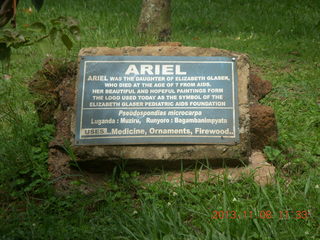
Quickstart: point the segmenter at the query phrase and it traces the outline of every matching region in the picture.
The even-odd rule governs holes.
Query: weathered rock
[[[258,184],[263,186],[265,185],[274,183],[275,167],[271,165],[271,164],[267,162],[265,157],[261,151],[254,151],[251,156],[250,159],[250,164],[248,168],[253,170],[254,174],[254,179]]]
[[[206,182],[208,181],[214,184],[218,179],[222,179],[226,176],[229,181],[234,182],[239,181],[243,177],[250,177],[252,176],[255,182],[260,185],[263,186],[274,183],[275,167],[268,163],[266,159],[261,151],[253,151],[250,157],[248,166],[241,167],[235,168],[226,168],[206,169],[195,171],[194,170],[181,173],[182,172],[168,172],[161,174],[149,176],[141,175],[141,180],[146,183],[152,183],[160,181],[165,181],[169,182],[173,184],[191,184],[199,182]]]
[[[182,46],[181,42],[159,42],[159,43],[152,45],[150,46]]]
[[[265,157],[261,151],[253,151],[249,159],[249,162],[247,166],[232,168],[208,168],[194,169],[182,172],[179,170],[169,171],[153,174],[148,173],[146,174],[140,174],[138,178],[142,183],[147,185],[151,183],[160,182],[168,182],[174,185],[180,186],[186,184],[193,184],[206,182],[210,182],[210,184],[217,184],[219,180],[224,180],[226,177],[228,181],[233,182],[241,181],[242,178],[252,178],[255,182],[261,186],[263,186],[275,183],[274,177],[276,172],[275,167],[268,163]],[[75,178],[78,179],[85,179],[84,183],[76,188],[86,194],[93,192],[105,183],[106,174],[101,174],[86,172],[84,172],[82,178]],[[70,173],[77,175],[77,172],[73,171]]]
[[[80,50],[79,57],[86,56],[119,56],[123,55],[128,56],[228,56],[237,58],[238,84],[238,94],[240,126],[240,143],[233,145],[216,144],[214,145],[146,145],[124,146],[73,146],[73,149],[80,162],[87,162],[83,164],[90,168],[90,162],[95,165],[99,162],[106,166],[110,164],[118,162],[124,159],[128,160],[127,167],[143,168],[154,167],[179,168],[182,160],[184,166],[193,164],[197,161],[209,162],[214,165],[219,165],[223,164],[230,165],[237,165],[248,162],[248,158],[251,153],[250,138],[249,93],[248,89],[250,80],[249,73],[250,66],[247,55],[214,48],[184,47],[178,44],[170,45],[168,46],[125,47],[121,48],[108,48],[104,47],[98,48],[88,48]],[[75,114],[74,112],[71,128],[73,132],[75,128]],[[70,141],[73,141],[74,133]],[[97,169],[102,170],[103,168]]]

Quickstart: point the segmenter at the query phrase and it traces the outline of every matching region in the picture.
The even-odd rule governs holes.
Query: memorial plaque
[[[80,64],[80,72],[78,81],[77,94],[75,145],[121,145],[144,144],[236,144],[239,140],[238,94],[237,73],[235,58],[225,57],[194,57],[162,56],[82,56]]]

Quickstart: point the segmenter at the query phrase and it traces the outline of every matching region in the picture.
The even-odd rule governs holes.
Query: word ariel
[[[166,64],[162,65],[158,65],[142,64],[140,65],[130,64],[125,73],[125,75],[135,74],[136,75],[185,75],[188,73],[181,71],[181,66],[179,65],[170,65]]]

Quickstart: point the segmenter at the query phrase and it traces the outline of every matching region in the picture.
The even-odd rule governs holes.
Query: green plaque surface
[[[121,145],[144,144],[235,144],[239,141],[238,92],[236,59],[227,57],[189,57],[155,56],[86,56],[81,58],[79,79],[77,85],[77,95],[75,145]]]

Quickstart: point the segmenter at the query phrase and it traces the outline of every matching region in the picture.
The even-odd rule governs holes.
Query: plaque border
[[[80,73],[78,78],[76,102],[77,106],[76,108],[75,141],[75,145],[167,145],[181,144],[186,145],[208,145],[206,144],[215,145],[233,145],[240,142],[239,123],[239,105],[237,108],[238,100],[238,87],[236,87],[238,83],[237,66],[236,57],[214,56],[156,56],[109,56],[106,55],[102,56],[82,56],[80,63]],[[189,109],[233,109],[232,113],[233,117],[233,136],[198,136],[190,135],[173,135],[125,136],[95,136],[85,137],[81,136],[82,124],[83,114],[83,110],[124,109],[185,109],[185,107],[133,107],[97,108],[83,108],[84,102],[84,94],[87,64],[88,63],[174,63],[195,63],[199,64],[204,63],[217,64],[226,63],[231,64],[232,86],[232,107],[186,107]],[[115,139],[156,138],[164,138],[192,138],[196,139],[211,138],[218,138],[223,139],[225,138],[234,139],[234,142],[196,142],[192,143],[188,142],[187,143],[183,142],[179,143],[173,142],[143,143],[144,142],[134,143],[128,143],[124,142],[118,143],[94,143],[82,142],[86,140],[103,139]],[[161,59],[166,58],[175,58],[179,59],[183,58],[198,59],[194,61],[190,60],[121,60],[130,58],[134,59],[141,58],[149,58],[153,59],[157,58]],[[115,58],[120,60],[89,60],[92,59],[96,59],[98,58]],[[79,107],[79,92],[81,92],[81,101]]]

